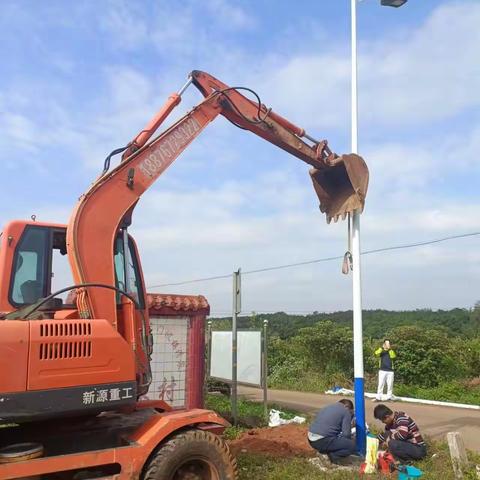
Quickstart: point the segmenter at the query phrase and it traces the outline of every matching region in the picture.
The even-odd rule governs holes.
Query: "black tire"
[[[206,431],[193,429],[180,432],[172,436],[154,452],[144,472],[143,480],[236,480],[238,477],[237,464],[226,443],[218,436]]]

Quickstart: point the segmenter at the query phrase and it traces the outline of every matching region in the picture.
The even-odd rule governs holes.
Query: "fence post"
[[[263,391],[264,413],[265,418],[268,422],[268,404],[267,406],[268,398],[268,385],[267,381],[268,369],[267,357],[268,359],[267,348],[267,333],[268,321],[266,318],[263,323],[263,383]]]
[[[232,410],[233,424],[237,426],[237,351],[237,316],[241,310],[241,271],[239,267],[239,270],[233,273],[233,291],[232,314],[232,381],[231,400]]]
[[[463,479],[463,474],[464,470],[468,467],[468,460],[463,440],[461,436],[460,432],[447,432],[447,438],[454,474],[456,479],[459,480]]]

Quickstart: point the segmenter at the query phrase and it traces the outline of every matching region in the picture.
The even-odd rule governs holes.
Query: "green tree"
[[[467,372],[465,365],[462,361],[462,357],[458,341],[446,331],[435,329],[424,329],[418,326],[402,326],[391,330],[388,335],[398,355],[396,362],[396,372],[397,378],[407,384],[429,387],[434,387],[447,380],[464,377]]]
[[[470,317],[471,327],[471,331],[473,335],[478,336],[480,335],[480,301],[477,301],[474,306],[471,312]]]
[[[353,374],[353,353],[352,332],[349,328],[337,325],[330,321],[322,321],[311,327],[307,327],[300,330],[298,335],[293,339],[298,348],[303,351],[307,359],[308,365],[312,370],[329,373],[340,372],[349,374]]]

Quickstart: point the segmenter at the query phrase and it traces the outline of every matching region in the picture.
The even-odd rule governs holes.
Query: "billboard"
[[[261,331],[237,331],[237,382],[258,386],[262,386],[262,335]],[[232,381],[232,331],[211,331],[210,360],[210,376],[216,378],[227,381]]]

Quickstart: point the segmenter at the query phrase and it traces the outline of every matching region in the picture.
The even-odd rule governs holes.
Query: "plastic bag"
[[[280,418],[283,412],[273,409],[271,409],[269,413],[269,427],[276,427],[280,425],[293,423],[302,424],[307,420],[303,417],[297,416],[291,419],[286,419]]]
[[[307,420],[304,417],[296,416],[290,421],[293,423],[302,424]]]
[[[366,465],[365,468],[364,473],[375,473],[377,468],[377,457],[379,445],[379,440],[374,436],[368,433],[367,437],[366,452],[365,461]]]
[[[281,425],[280,412],[277,410],[272,409],[269,413],[269,427],[275,427]]]

